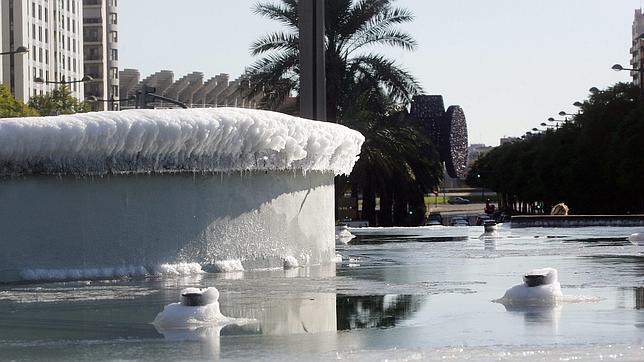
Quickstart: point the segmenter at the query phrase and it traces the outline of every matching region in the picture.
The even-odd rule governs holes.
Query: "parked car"
[[[456,216],[451,219],[451,225],[454,226],[469,226],[469,222],[466,217],[462,216]]]
[[[485,222],[489,220],[492,220],[490,216],[487,214],[481,214],[479,215],[478,215],[476,223],[477,226],[481,226],[484,225]]]
[[[443,224],[443,220],[441,214],[439,213],[431,213],[425,223],[426,226],[438,225],[442,225]]]
[[[448,199],[448,203],[451,204],[469,204],[470,202],[470,200],[462,197],[452,197]]]

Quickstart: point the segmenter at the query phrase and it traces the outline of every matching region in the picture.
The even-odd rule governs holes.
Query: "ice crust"
[[[209,172],[259,171],[274,170],[327,171],[337,175],[350,173],[358,157],[364,137],[359,133],[337,124],[307,120],[275,112],[235,108],[210,109],[132,110],[116,112],[99,112],[51,117],[0,119],[0,177],[29,174],[78,175],[82,176],[133,173]]]
[[[20,272],[20,276],[23,280],[30,281],[50,281],[73,280],[80,280],[103,279],[129,277],[141,277],[151,275],[180,276],[186,276],[200,274],[204,273],[200,265],[196,263],[180,263],[178,264],[163,264],[147,268],[143,266],[128,266],[89,268],[63,269],[25,269]]]

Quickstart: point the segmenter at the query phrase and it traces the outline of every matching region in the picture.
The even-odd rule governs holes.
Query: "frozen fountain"
[[[295,260],[300,265],[330,262],[335,258],[334,175],[350,173],[364,139],[359,133],[335,124],[311,121],[273,112],[227,108],[194,110],[134,110],[42,118],[0,119],[0,283],[27,280],[84,279],[149,274],[160,270],[159,265],[185,265],[216,266],[226,261],[246,268],[263,267],[280,267]]]

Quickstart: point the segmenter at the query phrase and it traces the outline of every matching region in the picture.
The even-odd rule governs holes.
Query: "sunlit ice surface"
[[[194,359],[347,360],[580,360],[644,360],[644,249],[627,241],[630,234],[642,231],[635,228],[519,229],[500,227],[496,238],[480,239],[483,227],[425,227],[421,228],[349,229],[356,236],[349,245],[336,247],[343,262],[283,270],[247,270],[230,273],[202,273],[184,276],[153,276],[102,281],[7,285],[0,286],[0,354],[3,359]],[[170,335],[159,333],[151,323],[166,305],[178,302],[178,294],[186,287],[217,287],[221,311],[227,317],[258,321],[247,325],[204,326]],[[571,298],[555,305],[506,306],[492,302],[521,281],[525,271],[547,267],[556,268],[563,295]]]

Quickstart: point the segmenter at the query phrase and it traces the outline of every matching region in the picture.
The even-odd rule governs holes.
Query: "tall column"
[[[300,116],[304,118],[326,121],[326,86],[325,63],[325,38],[324,15],[324,0],[302,0],[298,1],[300,53]]]

